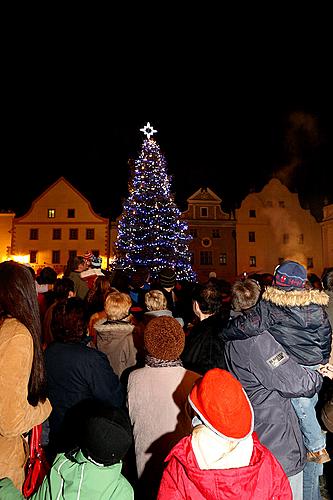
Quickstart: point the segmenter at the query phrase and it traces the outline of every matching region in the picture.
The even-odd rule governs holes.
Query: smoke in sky
[[[275,174],[286,186],[291,187],[294,177],[302,166],[312,157],[315,150],[321,143],[320,128],[319,130],[318,118],[312,114],[298,111],[290,113],[288,120],[288,125],[285,136],[285,148],[288,158],[287,163]]]

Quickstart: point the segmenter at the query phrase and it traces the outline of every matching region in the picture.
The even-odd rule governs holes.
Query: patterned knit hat
[[[83,257],[85,261],[89,263],[90,264],[92,259],[94,256],[92,252],[88,250],[84,255]]]
[[[144,344],[147,351],[151,356],[161,360],[169,361],[178,359],[183,351],[185,344],[185,334],[179,323],[175,318],[168,316],[160,316],[150,320],[147,325],[144,331]]]
[[[101,268],[102,262],[102,258],[100,257],[92,256],[91,262],[92,268]]]
[[[162,287],[165,288],[174,287],[176,283],[176,275],[174,270],[170,268],[163,268],[159,273],[159,280]]]
[[[307,277],[307,272],[304,266],[296,262],[287,260],[280,265],[275,269],[274,278],[274,285],[280,288],[288,290],[304,288]]]
[[[248,437],[253,431],[254,420],[252,407],[246,394],[240,382],[227,371],[219,368],[213,368],[205,373],[203,377],[197,380],[188,398],[190,404],[199,417],[202,422],[214,432],[220,436],[228,439],[237,440],[242,440]]]

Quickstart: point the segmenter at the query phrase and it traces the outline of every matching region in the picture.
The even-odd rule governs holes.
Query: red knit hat
[[[204,424],[217,434],[225,438],[235,440],[241,440],[247,438],[253,431],[254,418],[253,417],[253,410],[248,398],[240,382],[227,371],[219,368],[214,368],[206,372],[203,377],[197,380],[188,398],[192,407]]]

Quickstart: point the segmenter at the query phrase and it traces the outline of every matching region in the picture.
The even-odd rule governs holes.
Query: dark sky
[[[310,207],[318,217],[325,197],[333,203],[333,190],[330,178],[333,167],[332,80],[330,74],[331,58],[318,57],[308,48],[288,50],[253,59],[250,51],[241,57],[204,57],[204,53],[181,54],[175,59],[159,56],[154,62],[137,59],[136,64],[129,58],[118,64],[106,49],[97,54],[91,49],[83,50],[73,47],[65,52],[53,49],[42,59],[40,52],[34,57],[23,51],[18,61],[8,60],[3,96],[1,190],[0,209],[14,209],[19,216],[28,209],[32,200],[60,176],[64,176],[91,201],[96,212],[114,218],[121,213],[121,199],[127,196],[128,159],[138,157],[143,137],[139,129],[148,121],[159,131],[155,137],[166,157],[177,204],[182,210],[186,208],[186,198],[202,186],[208,186],[221,197],[226,211],[236,207],[251,189],[260,190],[273,174],[283,175],[292,190],[298,190],[304,207]]]

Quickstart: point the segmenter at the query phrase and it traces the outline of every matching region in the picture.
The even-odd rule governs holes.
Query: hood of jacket
[[[75,453],[58,455],[52,467],[50,479],[52,491],[51,490],[52,498],[66,499],[74,497],[81,500],[101,499],[122,498],[119,490],[124,487],[127,488],[127,482],[121,472],[122,466],[122,462],[107,467],[99,466],[94,463],[85,457],[80,450]]]
[[[263,299],[272,303],[278,306],[285,307],[304,307],[313,304],[321,306],[327,306],[329,301],[329,296],[323,291],[311,289],[294,290],[290,291],[282,290],[276,287],[268,286],[262,296]]]
[[[253,450],[250,465],[245,467],[226,469],[217,469],[201,470],[198,466],[192,447],[191,442],[192,436],[188,436],[182,439],[172,450],[166,459],[166,462],[173,458],[178,461],[179,465],[184,469],[185,475],[206,500],[215,500],[219,498],[218,491],[223,491],[227,499],[229,491],[230,498],[235,498],[235,492],[240,491],[240,484],[257,484],[257,479],[261,468],[265,458],[266,450],[259,441],[256,433],[252,433],[254,449]]]

